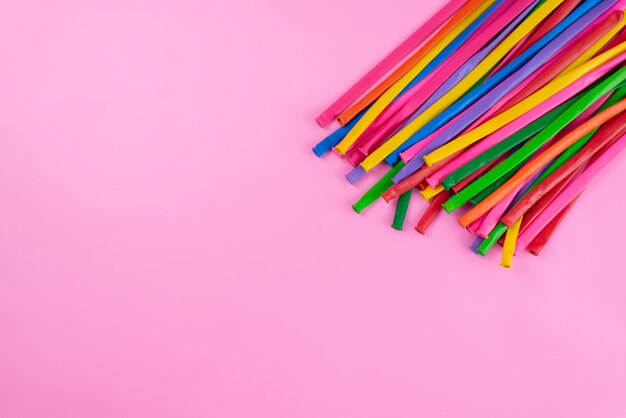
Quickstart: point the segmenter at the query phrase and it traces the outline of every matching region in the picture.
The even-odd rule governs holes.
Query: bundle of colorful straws
[[[318,117],[317,121],[323,128],[337,118],[341,126],[312,149],[320,157],[333,149],[354,167],[345,177],[353,184],[382,162],[391,168],[353,207],[359,213],[381,196],[387,202],[397,198],[394,227],[401,229],[414,187],[430,204],[415,229],[423,234],[442,208],[449,213],[469,203],[472,207],[458,219],[460,224],[477,237],[470,248],[484,256],[498,241],[503,245],[502,266],[510,267],[515,251],[526,249],[537,256],[592,177],[626,146],[626,37],[625,0],[452,0],[387,56]]]

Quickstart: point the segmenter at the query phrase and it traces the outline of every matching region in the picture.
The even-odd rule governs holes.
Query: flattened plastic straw
[[[444,191],[443,187],[439,186],[438,185],[435,189],[429,186],[422,191],[421,192],[422,197],[426,200],[429,201],[434,197]]]
[[[408,93],[412,91],[413,87],[421,83],[428,82],[430,83],[435,74],[446,61],[451,56],[464,46],[467,40],[483,27],[488,18],[500,7],[502,0],[496,0],[494,4],[475,20],[448,45],[431,61],[426,66],[371,123],[363,132],[349,149],[358,147],[366,156],[374,145],[383,141],[387,137],[382,135],[380,131],[392,133],[397,126],[388,126],[387,119],[394,113],[396,109],[404,107],[407,100]],[[380,128],[384,125],[384,129]]]
[[[576,198],[569,204],[551,221],[541,231],[530,243],[527,247],[527,250],[534,255],[538,256],[543,249],[547,244],[551,238],[558,227],[574,205],[578,198]]]
[[[423,59],[425,55],[456,27],[460,23],[468,17],[471,12],[475,9],[476,2],[467,3],[452,16],[452,18],[411,56],[389,75],[374,87],[355,103],[341,113],[337,118],[339,123],[344,124],[351,120],[353,117],[368,107],[378,99],[385,91],[396,83]]]
[[[433,16],[426,20],[425,23],[365,75],[338,99],[317,118],[318,123],[323,127],[327,126],[331,122],[353,102],[363,94],[407,55],[425,40],[427,37],[447,20],[465,4],[465,0],[451,0]],[[451,28],[456,23],[452,23]]]
[[[514,91],[510,93],[517,93],[509,98],[505,97],[506,103],[497,113],[501,113],[536,91],[550,81],[582,53],[584,55],[590,50],[597,46],[596,39],[608,31],[614,36],[613,29],[622,28],[625,21],[620,21],[623,17],[623,12],[619,11],[613,13],[603,22],[588,33],[579,41],[575,43],[551,62],[546,65],[546,69],[519,92]],[[464,152],[428,179],[430,185],[434,186],[440,183],[446,177],[495,144],[499,139],[496,132]],[[468,129],[474,129],[476,123],[481,123],[487,120],[481,118]],[[495,113],[490,111],[482,116],[492,117]],[[597,50],[581,63],[585,62],[595,54]],[[609,39],[601,38],[602,43],[606,43]],[[621,23],[616,25],[616,20]]]
[[[393,167],[376,183],[353,205],[353,209],[358,213],[361,213],[361,211],[370,205],[380,197],[387,189],[393,185],[391,178],[403,167],[404,163],[400,162]]]
[[[439,68],[447,71],[440,71],[433,74],[433,78],[426,84],[420,86],[407,94],[407,98],[412,95],[411,101],[406,104],[400,109],[394,110],[394,118],[401,122],[410,116],[421,106],[428,107],[442,97],[471,72],[497,45],[515,29],[539,1],[537,0],[520,13],[513,8],[506,11],[511,15],[517,14],[516,18],[503,29],[489,44],[471,57],[468,53],[474,50],[469,47],[483,40],[475,38],[471,40],[460,50],[458,55],[452,57]],[[439,134],[443,131],[444,126],[438,131],[401,153],[402,159],[405,163],[410,160]],[[488,36],[499,27],[498,22],[481,32],[480,36]],[[452,71],[452,65],[464,62],[456,71]],[[510,15],[506,14],[501,17],[503,23],[507,23],[506,19]],[[406,121],[409,123],[420,114],[418,113]],[[512,6],[522,5],[520,1]]]
[[[509,56],[505,57],[501,63],[496,67],[496,71],[498,71],[513,60],[544,36],[569,15],[580,2],[580,0],[565,0],[555,11],[520,43],[518,48],[512,50]]]
[[[510,180],[484,200],[469,211],[459,219],[459,223],[464,226],[469,224],[495,205],[498,201],[509,193],[512,189],[525,180],[529,178],[546,164],[583,136],[620,113],[626,109],[626,98],[604,111],[596,115],[553,144],[545,151],[528,164],[520,169]],[[525,149],[518,150],[520,156],[525,154],[533,149],[536,144],[531,144]],[[621,76],[626,73],[626,68],[614,73]],[[446,204],[450,202],[453,198],[460,195],[460,193],[449,200]]]
[[[611,120],[601,127],[591,139],[579,152],[574,155],[541,182],[512,208],[507,213],[501,221],[506,225],[510,225],[530,209],[538,200],[549,192],[571,174],[574,173],[606,145],[616,140],[626,133],[626,112]]]
[[[420,219],[415,229],[419,233],[424,235],[429,227],[433,222],[442,209],[442,205],[444,201],[448,199],[451,193],[448,191],[443,191],[430,200],[429,204],[427,208]]]
[[[457,100],[487,73],[513,46],[558,6],[563,0],[547,0],[543,5],[539,7],[525,20],[499,45],[466,77],[450,91],[423,113],[368,156],[361,164],[365,171],[369,171],[400,146],[419,129]]]
[[[507,138],[500,142],[494,143],[487,138],[476,145],[472,150],[476,149],[475,153],[484,150],[484,151],[442,180],[443,186],[448,189],[460,182],[466,177],[483,166],[501,156],[509,150],[525,141],[542,130],[551,122],[562,113],[573,103],[573,99],[570,100],[547,113]]]
[[[537,70],[547,62],[576,36],[595,21],[598,17],[612,6],[618,0],[605,0],[581,17],[550,42],[525,64],[499,85],[489,91],[489,82],[485,83],[452,105],[442,116],[448,113],[459,113],[464,109],[470,107],[463,114],[409,163],[397,176],[400,176],[412,169],[414,164],[421,163],[420,157],[429,154],[453,139],[506,96],[512,90],[534,74]],[[398,153],[412,145],[410,139],[398,149]],[[475,101],[475,106],[468,107]],[[493,80],[498,80],[494,75]]]
[[[593,59],[578,68],[559,77],[519,103],[467,133],[446,144],[424,157],[425,162],[430,165],[462,150],[488,135],[505,126],[507,133],[520,125],[524,126],[543,114],[574,95],[581,90],[595,81],[625,59],[626,43],[622,43],[616,47]],[[510,123],[518,119],[518,123]]]
[[[604,167],[620,152],[626,147],[626,135],[623,136],[611,146],[598,158],[585,169],[582,174],[572,181],[528,227],[520,236],[518,240],[518,248],[525,248],[534,237],[571,202],[581,193],[592,178]]]
[[[512,74],[517,71],[514,77],[518,76],[524,79],[528,78],[523,74],[533,67],[546,61],[545,57],[551,58],[548,48],[552,48],[563,41],[573,31],[582,31],[581,26],[577,22],[585,12],[589,12],[581,18],[586,19],[590,15],[595,14],[610,7],[616,0],[606,0],[591,10],[588,10],[598,1],[592,0],[585,3],[545,36],[500,71],[494,73],[486,80],[470,91],[412,135],[386,158],[387,163],[396,161],[399,154],[417,142],[422,140],[431,133],[476,103],[475,107],[471,108],[465,116],[461,116],[456,124],[462,123],[465,118],[485,107],[475,102],[482,100],[495,100],[496,103],[504,97],[501,93],[505,93],[508,85],[516,85],[520,83],[513,83],[513,78],[508,79],[495,90],[501,96],[498,100],[496,96],[482,97]],[[416,164],[420,162],[423,156],[449,140],[446,136],[452,134],[451,130],[445,135],[440,135],[419,154],[414,158],[418,158]],[[563,32],[573,22],[576,28],[570,28]],[[527,67],[524,69],[520,69],[525,63]]]
[[[392,225],[392,228],[399,230],[403,230],[404,223],[408,209],[412,194],[412,190],[409,190],[400,196],[397,202],[396,207],[395,213]]]
[[[497,164],[503,161],[509,154],[505,154],[479,168],[459,182],[450,188],[455,193],[457,193],[473,181],[490,169]]]
[[[321,157],[327,153],[341,141],[350,130],[360,119],[363,115],[359,115],[348,124],[345,126],[341,126],[313,147],[313,151],[317,157]]]
[[[402,126],[410,123],[426,109],[441,98],[465,77],[511,33],[528,14],[533,9],[532,5],[521,11],[518,7],[527,4],[520,2],[504,12],[506,13],[471,39],[446,61],[426,78],[414,86],[403,96],[387,107],[368,129],[374,132],[368,142],[380,144]],[[515,17],[511,23],[507,20],[510,16]],[[488,42],[485,47],[478,51],[481,45]],[[370,153],[373,148],[370,146],[366,154]],[[508,23],[502,31],[497,30]],[[494,34],[498,35],[492,40]],[[533,5],[540,1],[536,0]],[[472,56],[475,51],[479,52]]]
[[[340,154],[344,154],[357,140],[365,130],[384,109],[408,86],[410,82],[422,72],[431,61],[435,58],[458,36],[476,19],[491,6],[494,0],[487,0],[479,3],[476,8],[468,17],[464,19],[446,35],[444,36],[442,40],[430,49],[418,63],[397,82],[383,93],[371,106],[360,120],[346,136],[335,148]],[[475,2],[478,0],[470,0],[470,2]]]
[[[559,184],[551,190],[540,199],[527,211],[523,214],[523,221],[519,231],[523,232],[526,228],[560,193],[574,178],[582,172],[582,168],[568,176]]]
[[[439,168],[436,166],[431,167],[424,167],[424,169],[419,171],[415,173],[411,176],[403,181],[390,187],[382,196],[384,200],[388,202],[393,199],[397,197],[401,194],[415,187],[419,184],[425,181],[426,178]]]
[[[518,236],[521,223],[521,218],[516,222],[508,229],[505,240],[503,250],[501,266],[505,268],[509,268],[512,267],[512,259],[515,252],[515,248]]]
[[[483,241],[478,247],[476,251],[479,255],[485,256],[488,252],[498,241],[506,232],[508,229],[504,224],[498,223],[491,232],[488,237],[488,238]]]

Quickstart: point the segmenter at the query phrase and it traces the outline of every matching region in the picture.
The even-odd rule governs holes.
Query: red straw
[[[445,22],[467,2],[464,0],[451,0],[433,16],[427,19],[425,23],[358,81],[347,91],[321,114],[316,120],[320,126],[325,127],[331,122],[352,103],[362,95],[413,50],[419,46],[429,35]]]
[[[425,234],[426,231],[440,212],[441,212],[442,208],[442,204],[450,197],[451,193],[450,191],[443,191],[434,197],[430,202],[426,210],[420,219],[415,229],[421,234]]]

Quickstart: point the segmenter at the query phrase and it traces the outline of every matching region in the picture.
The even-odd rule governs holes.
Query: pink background
[[[247,1],[136,0],[74,1],[4,1],[0,8],[0,416],[8,418],[139,417],[362,417],[626,417],[626,282],[620,266],[624,253],[623,196],[611,196],[626,176],[626,156],[615,161],[587,191],[540,258],[522,253],[511,270],[500,269],[497,253],[483,260],[466,250],[472,239],[447,215],[440,218],[424,238],[411,229],[426,204],[414,199],[404,233],[389,228],[394,209],[381,201],[359,216],[349,208],[373,177],[356,189],[342,179],[348,165],[335,158],[315,159],[309,148],[326,133],[314,123],[315,115],[439,6],[438,1],[385,0]]]

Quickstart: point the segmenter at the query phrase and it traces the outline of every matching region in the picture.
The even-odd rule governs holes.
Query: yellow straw
[[[372,153],[360,164],[365,171],[369,171],[401,145],[426,124],[456,101],[481,79],[489,70],[499,63],[502,58],[522,39],[551,13],[564,0],[548,0],[539,7],[526,19],[478,65],[460,82],[420,115]]]
[[[426,187],[425,189],[420,192],[422,196],[426,201],[430,201],[432,198],[440,193],[445,190],[443,186],[441,184],[433,188],[430,186]]]
[[[474,129],[435,150],[423,158],[426,164],[430,166],[462,150],[511,122],[554,95],[564,88],[583,77],[586,74],[606,63],[626,51],[626,42],[624,42],[573,70],[558,77],[536,92],[514,106],[480,125]]]
[[[345,137],[335,148],[340,154],[344,154],[350,148],[366,129],[418,74],[447,46],[492,4],[496,0],[488,0],[480,4],[470,15],[464,19],[454,28],[438,43],[408,72],[393,85],[376,101]]]
[[[562,74],[566,73],[578,67],[584,63],[590,60],[603,47],[612,39],[617,35],[617,33],[623,29],[626,24],[626,20],[622,16],[621,20],[614,27],[582,54],[564,70],[560,73]]]
[[[519,233],[520,227],[522,220],[521,216],[507,231],[505,238],[502,255],[501,266],[505,268],[511,268],[517,240]]]

